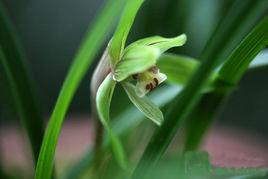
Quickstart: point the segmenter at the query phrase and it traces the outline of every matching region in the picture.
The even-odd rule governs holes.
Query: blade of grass
[[[219,72],[219,78],[224,81],[232,84],[236,84],[241,78],[242,76],[248,68],[251,62],[257,55],[268,44],[268,16],[262,20],[258,25],[243,41],[234,51],[232,54],[224,64],[220,71]]]
[[[32,87],[31,80],[28,73],[27,69],[26,60],[22,49],[19,43],[17,38],[16,33],[1,2],[0,3],[0,38],[1,54],[0,63],[3,67],[5,75],[4,75],[7,79],[9,91],[10,91],[12,96],[11,98],[16,109],[16,111],[25,129],[31,144],[33,156],[34,161],[37,162],[37,160],[43,136],[44,130],[42,115],[38,105],[37,104],[35,95]]]
[[[184,89],[174,100],[174,102],[166,114],[164,123],[160,128],[156,130],[142,156],[142,157],[133,173],[133,178],[145,178],[146,175],[162,156],[172,139],[175,135],[182,122],[186,120],[188,116],[192,111],[197,104],[201,97],[200,93],[202,89],[205,85],[212,74],[215,68],[224,60],[221,55],[224,51],[229,49],[229,46],[232,41],[236,41],[238,44],[236,36],[232,36],[233,32],[239,29],[238,24],[251,24],[251,18],[248,19],[248,16],[237,16],[241,18],[231,17],[235,19],[228,24],[221,23],[218,27],[208,43],[207,48],[201,56],[202,63],[190,79],[186,85]],[[224,25],[228,25],[227,31],[223,31],[218,28]],[[251,7],[249,8],[247,13],[251,14]],[[267,1],[257,1],[259,2],[268,3]],[[256,13],[256,17],[261,15]],[[232,9],[234,10],[239,12],[238,9]],[[241,10],[242,15],[244,11]],[[250,4],[253,6],[254,4]],[[264,7],[268,8],[268,6]]]
[[[216,90],[211,92],[210,94],[204,95],[198,105],[195,109],[193,113],[188,122],[186,138],[185,151],[190,150],[196,150],[202,139],[206,130],[213,120],[220,107],[223,102],[228,96],[232,91],[235,86],[237,85],[241,78],[249,68],[250,64],[261,51],[268,43],[268,17],[265,17],[239,45],[233,52],[221,68],[215,81],[215,86],[214,84]]]
[[[125,2],[124,0],[109,0],[103,8],[93,24],[92,28],[87,33],[83,43],[80,47],[78,52],[75,57],[70,69],[64,82],[52,114],[47,127],[38,160],[36,171],[35,178],[40,179],[46,179],[50,178],[52,171],[53,165],[53,161],[55,150],[63,120],[74,94],[78,87],[88,68],[92,62],[98,51],[101,47],[104,41],[106,36],[111,30],[113,26],[113,23],[116,19],[122,7]]]

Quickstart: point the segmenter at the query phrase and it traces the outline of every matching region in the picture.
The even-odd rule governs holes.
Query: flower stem
[[[101,151],[103,140],[103,127],[99,119],[96,107],[96,97],[97,91],[100,85],[110,71],[109,57],[108,50],[106,49],[97,66],[94,72],[91,80],[90,89],[91,102],[92,116],[92,121],[94,121],[95,137],[94,144],[94,148],[93,150],[95,154],[94,156],[93,163],[93,175],[97,177],[97,172],[99,169],[101,164],[102,158],[102,149]]]

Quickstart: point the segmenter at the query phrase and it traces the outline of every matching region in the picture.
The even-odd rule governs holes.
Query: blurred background
[[[1,0],[6,7],[12,21],[15,26],[20,40],[26,53],[28,66],[31,72],[38,98],[44,115],[48,118],[53,108],[63,82],[76,51],[85,33],[90,26],[94,17],[105,0],[23,0]],[[198,58],[217,23],[225,14],[232,0],[146,0],[138,14],[130,34],[129,43],[137,39],[153,35],[161,35],[167,37],[171,37],[176,36],[182,33],[186,33],[188,37],[188,42],[184,47],[172,51],[174,52]],[[216,121],[217,125],[229,127],[248,131],[264,137],[268,135],[268,68],[263,68],[246,74],[235,91],[229,98]],[[94,67],[92,65],[75,96],[69,111],[69,116],[90,116],[90,111],[89,87],[91,75]],[[3,124],[14,123],[16,116],[10,108],[8,104],[2,103],[0,111],[0,117]],[[129,101],[127,98],[119,92],[116,94],[116,102],[120,101],[121,106]],[[77,126],[83,127],[77,121]],[[89,117],[82,117],[86,121]],[[268,59],[266,50],[266,57],[262,57]],[[106,36],[108,41],[110,36]]]
[[[70,0],[33,0],[26,0],[22,1],[14,0],[2,0],[16,28],[19,37],[25,50],[31,72],[44,114],[48,117],[51,112],[65,76],[76,51],[86,31],[95,15],[101,7],[103,0],[78,0],[74,1]],[[188,42],[183,48],[179,48],[176,52],[182,54],[198,58],[205,44],[220,18],[223,16],[232,0],[197,0],[193,1],[185,0],[172,0],[168,1],[158,0],[147,0],[140,10],[136,19],[134,27],[130,34],[129,42],[141,38],[153,35],[161,35],[167,37],[172,37],[182,33],[186,33],[188,37]],[[253,71],[247,74],[228,101],[217,121],[224,125],[229,125],[256,131],[264,135],[268,135],[268,113],[267,109],[268,93],[268,67],[257,71]],[[91,68],[75,96],[72,105],[70,109],[70,113],[80,114],[89,113],[90,108],[89,99],[89,84],[93,68]],[[11,120],[15,117],[10,115],[4,104],[1,115],[6,119]]]

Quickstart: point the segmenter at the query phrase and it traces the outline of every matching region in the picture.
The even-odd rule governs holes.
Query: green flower
[[[174,38],[164,38],[159,36],[151,37],[139,40],[131,44],[125,49],[123,51],[123,55],[112,68],[113,79],[118,82],[127,82],[132,79],[136,80],[136,85],[135,90],[136,94],[140,97],[144,96],[155,88],[167,78],[165,74],[160,73],[160,69],[156,66],[156,63],[161,54],[173,47],[182,46],[186,41],[186,37],[184,34]]]
[[[156,65],[157,61],[162,53],[171,48],[181,46],[186,42],[186,35],[182,35],[175,38],[165,38],[158,36],[146,38],[135,42],[131,44],[126,48],[125,47],[126,40],[137,13],[144,0],[128,0],[126,4],[121,16],[121,18],[107,50],[108,54],[103,56],[96,70],[96,77],[101,77],[96,79],[96,86],[99,86],[96,95],[96,105],[99,118],[111,140],[114,157],[123,168],[127,166],[127,161],[122,144],[112,128],[110,122],[110,106],[115,86],[118,84],[122,85],[132,103],[148,118],[152,120],[156,125],[161,125],[164,120],[162,112],[146,95],[147,93],[151,91],[167,78],[166,76],[160,72]],[[110,65],[110,71],[100,85],[98,80],[102,78],[106,71],[108,65]]]

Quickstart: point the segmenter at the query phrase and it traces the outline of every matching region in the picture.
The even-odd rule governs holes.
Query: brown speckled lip
[[[213,165],[221,167],[235,168],[252,167],[268,167],[268,144],[266,140],[256,134],[250,133],[249,132],[225,127],[214,126],[209,131],[201,148],[201,150],[207,150],[210,155],[210,160]],[[61,166],[62,170],[67,168],[83,154],[90,146],[91,148],[94,135],[91,124],[89,121],[88,117],[80,116],[74,116],[64,122],[64,126],[61,132],[56,153],[56,165]],[[0,134],[1,150],[2,160],[6,167],[13,167],[25,168],[25,167],[33,164],[30,159],[29,147],[26,142],[21,130],[15,125],[10,125],[1,128]]]

